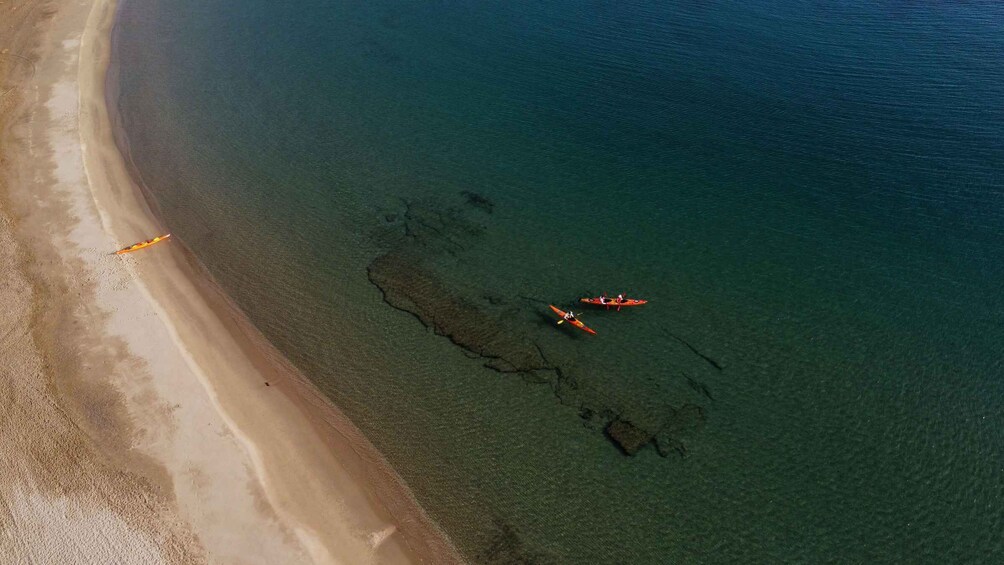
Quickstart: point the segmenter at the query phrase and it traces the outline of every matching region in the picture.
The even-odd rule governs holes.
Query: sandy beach
[[[115,249],[171,230],[158,221],[142,191],[132,181],[115,143],[104,91],[116,2],[109,0],[45,2],[17,0],[0,3],[0,289],[5,308],[0,316],[3,436],[0,442],[0,561],[7,563],[133,562],[150,563],[460,563],[453,546],[421,510],[408,489],[358,430],[266,342],[207,277],[198,263],[177,239],[131,255],[114,256]]]

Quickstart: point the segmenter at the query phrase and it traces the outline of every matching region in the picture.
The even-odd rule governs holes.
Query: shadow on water
[[[562,329],[556,323],[556,318],[543,312],[535,309],[534,312],[536,321],[538,326],[543,328],[558,329]]]

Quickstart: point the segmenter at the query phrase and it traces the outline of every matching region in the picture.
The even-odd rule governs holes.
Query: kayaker
[[[567,321],[571,322],[575,322],[576,320],[574,313],[571,311],[569,311],[564,314],[563,318]]]
[[[617,295],[617,301],[618,303],[622,303],[626,302],[626,298],[625,298],[623,293]]]
[[[605,293],[603,293],[599,298],[601,304],[607,304],[612,300],[607,297]]]

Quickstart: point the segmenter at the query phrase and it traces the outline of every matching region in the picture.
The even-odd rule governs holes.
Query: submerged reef
[[[686,457],[688,443],[706,420],[705,408],[691,402],[645,417],[630,416],[631,407],[620,405],[594,386],[583,386],[596,380],[595,369],[584,368],[559,354],[548,353],[542,345],[541,328],[551,329],[552,320],[548,318],[535,325],[526,323],[526,301],[547,303],[529,297],[520,304],[489,292],[468,293],[444,282],[435,265],[445,256],[456,256],[475,245],[486,227],[468,219],[462,207],[437,202],[404,200],[403,210],[381,211],[382,227],[374,236],[387,249],[368,264],[367,277],[381,292],[384,300],[389,306],[414,316],[422,325],[460,347],[470,356],[481,359],[485,367],[506,374],[517,374],[530,383],[547,384],[562,404],[576,408],[586,427],[597,430],[625,455],[632,457],[648,445],[664,458],[672,453]],[[487,197],[464,191],[466,208],[491,213],[494,204]],[[686,377],[688,385],[705,400],[713,400],[707,386],[677,371],[671,378]],[[722,370],[720,365],[686,344],[697,355],[716,370]]]
[[[540,551],[531,550],[523,540],[523,537],[517,527],[496,517],[493,521],[493,531],[490,535],[485,548],[476,557],[475,562],[490,565],[548,565],[561,563],[556,557]]]
[[[640,448],[654,440],[654,434],[637,426],[626,420],[618,419],[612,421],[606,428],[606,435],[627,455],[635,455]]]
[[[465,197],[468,205],[478,208],[487,213],[492,213],[495,205],[491,199],[483,195],[470,191],[466,190],[459,193]]]
[[[552,368],[536,345],[522,336],[508,331],[498,324],[486,323],[487,314],[475,304],[461,297],[450,294],[432,273],[415,260],[413,255],[401,250],[379,256],[368,267],[369,280],[382,290],[385,302],[395,308],[412,314],[424,325],[439,335],[447,337],[455,344],[485,359],[485,365],[501,372],[529,372]]]

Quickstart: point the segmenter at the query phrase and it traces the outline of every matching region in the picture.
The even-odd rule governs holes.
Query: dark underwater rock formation
[[[458,345],[484,358],[486,366],[502,372],[520,372],[525,373],[552,368],[536,345],[532,342],[504,329],[495,318],[473,303],[452,294],[429,272],[407,253],[393,252],[378,257],[368,267],[369,280],[382,291],[385,301],[397,309],[411,313],[424,325]]]
[[[478,208],[489,214],[491,214],[495,205],[491,199],[475,192],[465,190],[459,193],[466,198],[468,204],[473,207]]]
[[[685,404],[677,409],[671,409],[658,431],[652,432],[622,417],[617,417],[608,424],[605,430],[607,436],[624,454],[632,456],[649,444],[653,444],[660,456],[665,457],[675,452],[682,457],[687,456],[687,444],[693,433],[699,431],[705,423],[705,413],[702,407],[692,404]]]
[[[688,385],[692,389],[713,402],[714,398],[709,388],[703,383],[698,381],[690,376],[686,372],[681,374],[686,378]]]
[[[516,527],[495,517],[493,521],[495,531],[485,548],[478,552],[474,562],[487,565],[549,565],[558,563],[557,559],[543,552],[532,549],[523,541],[521,533]]]
[[[724,368],[719,362],[698,350],[690,343],[678,336],[666,330],[663,330],[666,334],[679,342],[689,349],[693,353],[703,359],[707,363],[718,371],[722,371]]]
[[[600,379],[595,367],[578,365],[573,358],[549,359],[533,336],[539,328],[553,326],[553,318],[542,313],[538,326],[526,323],[525,307],[491,291],[482,290],[467,297],[453,285],[444,284],[431,266],[447,256],[457,257],[475,243],[485,227],[466,218],[462,209],[429,201],[404,201],[404,209],[384,215],[386,222],[373,235],[388,251],[372,261],[367,270],[368,278],[382,293],[384,301],[390,306],[413,315],[421,324],[460,347],[468,357],[480,359],[485,366],[503,373],[518,374],[526,383],[547,384],[562,404],[577,410],[584,426],[603,434],[625,455],[632,456],[651,443],[663,458],[674,452],[685,457],[688,442],[703,425],[705,417],[703,408],[693,404],[647,414],[631,414],[631,403],[624,405],[592,386]],[[511,554],[514,533],[503,528],[492,558]],[[495,204],[485,197],[466,191],[462,193],[469,205],[490,213]],[[718,362],[702,353],[678,336],[669,334],[714,369],[723,370]],[[691,390],[713,402],[710,390],[701,382],[685,374]],[[519,297],[536,304],[529,307],[536,309],[549,303],[534,297]]]
[[[655,440],[656,449],[661,456],[665,457],[674,452],[684,458],[687,454],[687,444],[704,425],[706,420],[705,410],[700,406],[688,403],[677,409],[672,409],[665,421],[662,428],[656,433]]]
[[[625,420],[617,419],[609,424],[606,429],[606,434],[625,455],[633,456],[644,446],[653,441],[655,435]]]

